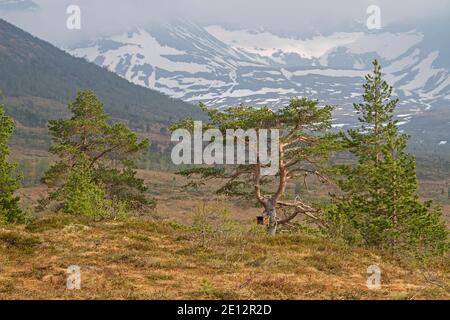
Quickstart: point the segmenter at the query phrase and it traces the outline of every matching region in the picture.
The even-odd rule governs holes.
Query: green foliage
[[[208,116],[209,122],[203,125],[204,130],[215,128],[225,134],[227,129],[241,129],[245,130],[252,129],[258,130],[263,129],[280,129],[280,143],[284,144],[286,148],[281,155],[285,163],[289,163],[293,174],[289,177],[294,178],[294,171],[300,173],[302,177],[305,175],[319,173],[315,169],[325,169],[329,154],[334,150],[338,150],[337,135],[326,131],[331,127],[331,106],[318,107],[318,101],[304,98],[293,98],[287,107],[274,111],[267,107],[256,108],[242,104],[238,106],[227,108],[223,110],[208,108],[200,103],[200,107]],[[253,191],[255,165],[248,165],[231,165],[224,167],[194,167],[182,170],[178,173],[191,178],[198,177],[203,184],[205,180],[217,178],[228,180],[225,185],[219,187],[218,192],[222,194],[248,197],[248,192],[242,192],[242,188]],[[182,121],[171,126],[172,131],[182,128],[193,131],[194,122],[193,118],[188,117]],[[265,184],[271,180],[267,177],[267,182],[262,178],[260,183]]]
[[[9,150],[8,142],[14,130],[14,124],[11,118],[6,116],[2,105],[0,105],[0,223],[23,223],[26,219],[26,214],[19,208],[19,198],[13,195],[14,193],[19,186],[21,177],[16,174],[16,165],[8,162]]]
[[[76,165],[70,173],[68,180],[61,191],[59,189],[59,196],[64,199],[64,203],[63,212],[76,215],[82,215],[97,218],[106,218],[110,213],[111,201],[107,199],[103,186],[95,183],[92,177],[92,173],[86,160],[82,160],[79,164]]]
[[[335,197],[335,202],[325,211],[330,234],[344,238],[348,242],[390,248],[414,249],[424,252],[444,252],[447,248],[447,229],[440,219],[441,211],[431,206],[431,202],[423,203],[418,199],[417,190],[416,166],[414,157],[406,151],[408,136],[399,132],[397,122],[392,118],[398,99],[391,100],[392,88],[382,78],[379,63],[374,60],[374,73],[366,76],[365,92],[363,96],[364,103],[355,104],[355,109],[360,116],[361,128],[349,130],[344,142],[358,161],[356,165],[343,165],[338,168],[338,172],[343,178],[337,182],[345,193],[342,197]]]
[[[64,204],[64,211],[71,213],[85,214],[91,216],[103,217],[107,215],[107,208],[112,208],[125,206],[130,210],[143,210],[154,205],[153,201],[145,196],[146,188],[142,179],[137,178],[132,158],[141,153],[148,148],[149,140],[138,141],[136,134],[130,131],[123,123],[109,124],[101,103],[92,91],[80,91],[73,103],[69,104],[69,109],[73,115],[70,119],[61,119],[49,121],[49,130],[54,142],[50,148],[50,152],[61,158],[46,173],[43,180],[48,185],[56,190],[51,193],[50,200],[61,200]]]
[[[279,131],[278,168],[276,175],[262,175],[263,166],[258,157],[256,163],[249,163],[221,166],[195,167],[182,170],[180,174],[193,178],[198,178],[198,182],[189,184],[195,186],[203,184],[209,179],[223,179],[224,183],[218,186],[217,193],[228,196],[235,196],[247,199],[251,197],[264,207],[266,215],[270,216],[269,231],[272,235],[276,230],[276,224],[288,222],[299,213],[307,213],[311,216],[316,210],[302,201],[298,196],[295,201],[288,202],[284,200],[287,181],[291,179],[303,179],[310,174],[325,182],[329,164],[329,156],[335,151],[340,150],[339,134],[330,132],[333,106],[319,107],[318,101],[305,98],[293,98],[288,105],[275,111],[267,107],[257,108],[242,104],[238,106],[222,109],[208,108],[201,103],[200,107],[207,115],[210,121],[203,125],[203,129],[218,129],[224,136],[228,130],[255,130],[257,134],[263,129]],[[170,130],[185,129],[190,131],[194,130],[194,120],[189,117],[171,126]],[[280,219],[276,217],[276,210],[285,207],[293,208],[293,216],[286,219]],[[241,140],[245,145],[246,151],[251,148],[250,139],[245,138]]]

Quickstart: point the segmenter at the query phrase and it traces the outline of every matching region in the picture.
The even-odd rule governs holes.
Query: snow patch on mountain
[[[380,57],[388,60],[392,60],[397,58],[415,45],[419,44],[423,39],[423,35],[414,31],[403,33],[395,33],[387,32],[379,34],[359,34],[359,37],[355,39],[352,43],[345,45],[349,53],[358,55],[367,53],[376,52]]]
[[[293,53],[297,54],[301,57],[307,59],[318,58],[322,56],[328,51],[335,47],[353,43],[362,33],[335,33],[327,37],[321,36],[317,36],[310,39],[305,39],[283,38],[266,31],[261,31],[249,29],[243,30],[227,30],[221,26],[213,25],[204,29],[221,41],[232,47],[238,48],[247,52],[271,58],[275,62],[286,65],[286,61],[276,57],[275,53]]]
[[[162,45],[149,33],[139,28],[136,32],[130,33],[125,33],[121,35],[113,37],[109,40],[119,45],[118,47],[106,50],[98,45],[90,48],[79,49],[74,51],[75,55],[90,57],[94,56],[103,60],[102,65],[107,67],[112,70],[116,70],[122,64],[126,62],[130,65],[138,67],[147,65],[173,72],[185,71],[190,73],[205,72],[209,72],[208,66],[190,62],[176,61],[172,60],[171,57],[186,54],[186,52],[167,46]],[[128,73],[123,75],[127,78],[132,78],[132,69],[128,68]]]
[[[402,32],[385,30],[374,32],[355,31],[349,32],[337,32],[327,35],[318,35],[308,38],[280,36],[267,30],[230,30],[218,25],[204,27],[190,22],[178,22],[154,28],[137,28],[112,37],[99,39],[87,45],[81,45],[68,50],[72,54],[96,63],[137,84],[161,91],[173,97],[194,103],[201,101],[211,106],[222,107],[244,102],[253,105],[267,105],[277,107],[286,103],[294,96],[305,96],[340,106],[335,112],[339,123],[348,123],[352,103],[360,101],[364,76],[372,69],[371,62],[375,58],[381,61],[386,79],[395,87],[395,93],[401,100],[398,113],[404,115],[400,124],[406,124],[413,117],[437,105],[447,104],[450,99],[450,81],[449,70],[435,67],[437,59],[446,58],[440,55],[439,47],[431,48],[429,44],[424,45],[424,35],[416,30]]]

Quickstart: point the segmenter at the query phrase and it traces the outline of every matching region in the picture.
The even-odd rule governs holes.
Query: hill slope
[[[6,105],[8,113],[13,116],[18,123],[18,136],[32,140],[24,144],[29,144],[36,140],[45,139],[45,128],[48,119],[64,115],[66,103],[74,98],[77,90],[82,89],[93,89],[104,103],[107,113],[114,119],[126,120],[130,126],[137,131],[149,131],[149,124],[166,124],[173,118],[195,114],[199,111],[195,106],[167,96],[161,93],[135,85],[107,70],[80,58],[76,58],[0,19],[0,90],[6,95],[7,99],[2,101]]]
[[[219,236],[206,246],[200,246],[201,235],[189,227],[172,223],[141,219],[131,219],[124,221],[95,223],[60,215],[39,219],[26,228],[10,227],[0,229],[0,261],[2,268],[0,279],[0,299],[341,299],[449,299],[448,282],[448,265],[444,262],[431,266],[419,266],[368,250],[346,248],[331,242],[302,234],[281,234],[274,237],[246,232]],[[66,290],[67,267],[77,265],[81,270],[81,290]],[[382,270],[381,289],[371,290],[367,288],[367,268],[374,263]]]

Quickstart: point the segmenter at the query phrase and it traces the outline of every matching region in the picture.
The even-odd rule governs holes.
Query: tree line
[[[178,172],[198,184],[204,184],[211,179],[223,181],[215,192],[231,197],[242,197],[261,206],[268,233],[274,235],[280,227],[302,214],[328,237],[342,240],[350,244],[442,254],[448,251],[448,231],[442,219],[442,211],[430,202],[424,202],[419,199],[415,157],[406,151],[408,136],[399,131],[394,115],[398,100],[392,98],[392,88],[382,77],[380,64],[375,59],[373,73],[367,75],[362,102],[354,105],[360,125],[345,132],[331,131],[333,106],[320,107],[318,101],[305,98],[293,98],[288,105],[277,110],[241,105],[220,110],[199,105],[209,118],[207,128],[214,128],[224,132],[228,129],[280,129],[278,173],[273,177],[261,175],[264,164],[258,161],[254,164],[192,167]],[[49,133],[53,142],[49,151],[59,159],[45,174],[43,181],[50,189],[48,196],[39,202],[39,208],[100,219],[114,218],[132,211],[145,212],[155,207],[155,200],[150,198],[143,180],[138,178],[134,158],[148,149],[149,140],[139,141],[138,136],[122,123],[110,124],[102,104],[93,91],[80,91],[74,101],[69,104],[70,119],[49,120]],[[0,106],[0,220],[4,223],[25,223],[28,217],[19,206],[19,198],[14,195],[21,181],[14,164],[8,162],[8,142],[13,132],[13,122]],[[286,187],[289,181],[295,181],[313,176],[324,184],[333,183],[339,187],[337,192],[330,194],[327,201],[321,204],[310,203],[298,195],[293,200],[286,197]],[[189,117],[171,126],[171,131],[181,128],[193,130],[193,119]],[[353,161],[339,162],[334,156],[344,152]]]

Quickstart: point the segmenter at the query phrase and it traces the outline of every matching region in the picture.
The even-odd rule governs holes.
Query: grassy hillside
[[[204,235],[196,228],[174,223],[137,218],[111,222],[95,223],[60,215],[47,217],[37,221],[25,228],[7,227],[0,229],[0,299],[221,299],[450,299],[449,276],[449,262],[421,264],[393,257],[379,252],[350,248],[302,233],[281,234],[271,238],[246,224],[238,230]],[[67,290],[65,286],[67,267],[77,264],[81,269],[81,290]],[[366,285],[367,277],[367,266],[377,264],[382,270],[382,287],[378,290],[369,290]]]
[[[7,112],[19,123],[15,142],[23,146],[39,147],[48,143],[45,130],[48,119],[64,116],[67,102],[73,100],[78,89],[93,89],[105,105],[106,112],[114,119],[126,121],[134,130],[142,132],[150,132],[155,123],[167,124],[176,119],[190,115],[198,115],[199,111],[197,107],[152,90],[135,85],[104,69],[82,59],[76,58],[46,42],[39,39],[0,19],[0,89],[7,98],[0,101],[6,105]]]
[[[450,299],[450,264],[448,258],[425,262],[397,256],[379,250],[350,247],[324,239],[313,230],[305,228],[300,218],[298,228],[268,238],[264,228],[256,225],[255,219],[262,209],[223,198],[214,197],[211,185],[206,185],[196,190],[183,188],[187,179],[169,173],[140,171],[139,175],[145,180],[158,202],[156,210],[144,216],[99,222],[67,215],[43,214],[27,226],[5,226],[0,228],[0,298],[83,299],[273,299]],[[65,290],[66,268],[77,264],[82,269],[82,289],[78,291]],[[366,287],[368,265],[377,264],[382,269],[382,289],[370,290]],[[21,189],[19,193],[25,207],[32,204],[46,192],[45,186]],[[317,196],[320,186],[310,184],[309,197]],[[445,209],[448,218],[450,207],[449,202]],[[290,183],[287,189],[291,190],[296,187]],[[431,182],[428,189],[433,190]]]

